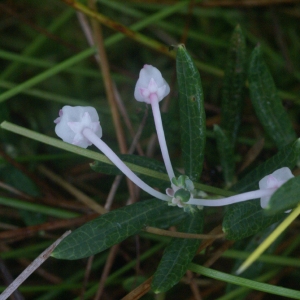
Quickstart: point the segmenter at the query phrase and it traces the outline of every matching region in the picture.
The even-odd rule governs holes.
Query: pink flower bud
[[[150,65],[144,65],[143,69],[141,69],[138,80],[135,87],[134,96],[136,100],[140,102],[144,102],[150,104],[150,100],[156,99],[160,101],[169,94],[170,88],[168,84],[162,76],[161,72],[156,68]]]

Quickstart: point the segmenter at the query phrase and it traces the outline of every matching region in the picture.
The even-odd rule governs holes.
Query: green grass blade
[[[285,298],[300,299],[300,291],[298,291],[278,286],[276,286],[251,280],[228,274],[218,271],[201,266],[191,263],[188,268],[192,271],[207,277],[212,278],[215,280],[219,280],[230,283],[260,291],[284,297]]]
[[[250,240],[244,240],[239,243],[237,243],[234,245],[244,252],[250,253],[254,251],[273,231],[277,226],[278,224],[275,223],[264,230],[252,236]],[[251,266],[240,275],[241,277],[250,279],[254,279],[258,277],[266,266],[264,262],[260,260],[254,262]],[[273,253],[281,241],[283,236],[282,235],[280,239],[279,239],[268,248],[265,253]],[[244,260],[240,259],[236,259],[233,267],[231,270],[231,274],[235,274],[235,273],[243,262]],[[227,294],[238,288],[236,285],[228,284],[226,288],[226,294]],[[245,298],[245,294],[244,297],[237,298],[237,300],[241,300]]]
[[[35,212],[59,218],[72,218],[80,216],[80,214],[61,209],[55,208],[50,207],[45,205],[28,202],[16,199],[4,197],[0,197],[0,205],[2,205],[32,212]]]
[[[94,48],[90,48],[66,60],[47,70],[18,85],[11,89],[5,92],[0,95],[0,102],[2,102],[10,98],[39,83],[69,67],[73,65],[94,54]]]
[[[32,89],[25,89],[25,90],[21,92],[26,95],[30,95],[31,96],[36,97],[40,100],[48,100],[52,102],[55,102],[60,103],[64,105],[73,105],[75,106],[80,105],[78,106],[86,105],[86,101],[66,96],[62,96],[62,95],[37,89],[30,88]],[[18,85],[10,82],[4,81],[0,81],[0,87],[11,90],[13,89],[17,89]]]
[[[69,8],[63,12],[58,18],[54,18],[53,22],[52,23],[47,29],[48,31],[53,33],[54,32],[60,28],[69,20],[72,15],[74,15],[74,11]],[[26,58],[27,57],[34,54],[44,43],[48,41],[48,37],[45,35],[39,34],[33,41],[30,45],[26,47],[22,53],[22,56]],[[16,61],[15,61],[6,68],[0,75],[0,79],[4,79],[9,77],[14,74],[14,73],[19,74],[18,69],[20,66],[20,62]]]

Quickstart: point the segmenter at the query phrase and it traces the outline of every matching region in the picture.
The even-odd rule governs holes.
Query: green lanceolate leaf
[[[224,179],[226,186],[230,187],[233,183],[235,171],[235,167],[234,154],[233,145],[232,143],[224,132],[218,125],[214,125],[214,131],[216,139],[218,151]]]
[[[240,240],[257,233],[271,225],[276,222],[283,219],[286,216],[283,214],[279,214],[272,216],[266,216],[265,210],[261,208],[260,204],[260,200],[253,200],[239,203],[227,207],[223,221],[223,231],[226,235],[226,238],[230,240]]]
[[[170,243],[165,250],[161,261],[154,275],[152,282],[152,290],[156,293],[166,292],[168,290],[180,280],[185,273],[189,264],[193,258],[200,244],[201,240],[189,239],[173,238]],[[203,228],[203,224],[204,218],[202,210],[196,210],[192,215],[187,214],[186,218],[181,223],[178,230],[181,232],[194,233],[202,233]]]
[[[282,148],[277,154],[270,158],[262,164],[257,167],[236,183],[232,188],[232,190],[239,193],[248,191],[253,190],[258,188],[258,182],[264,177],[272,173],[276,170],[282,167],[287,167],[293,170],[300,156],[300,139],[297,140]]]
[[[121,154],[117,156],[119,156],[122,161],[132,163],[139,166],[155,171],[162,173],[167,174],[166,168],[163,163],[153,159],[147,157],[143,157],[136,155]],[[121,175],[122,173],[116,166],[107,164],[105,162],[95,161],[90,165],[93,170],[102,173],[112,175]],[[140,174],[136,173],[139,177],[149,185],[153,187],[159,188],[164,190],[170,186],[169,178],[165,181],[154,177]],[[174,173],[178,176],[181,174],[177,172]]]
[[[234,31],[231,38],[226,67],[224,77],[222,94],[221,117],[221,126],[228,136],[230,142],[234,145],[236,140],[237,135],[241,119],[241,114],[243,103],[245,89],[246,71],[246,46],[244,37],[240,26],[237,26]]]
[[[193,181],[197,181],[200,177],[203,165],[206,136],[206,127],[204,105],[204,99],[201,81],[199,73],[192,59],[183,45],[179,45],[177,51],[176,63],[177,77],[179,89],[180,129],[181,127],[181,145],[182,149],[185,173]]]
[[[279,188],[272,196],[266,209],[266,213],[269,215],[270,214],[276,214],[293,208],[300,204],[300,176],[296,176],[298,177],[292,178],[290,179]]]
[[[185,215],[183,211],[177,207],[169,207],[166,202],[155,199],[151,199],[120,208],[103,215],[87,223],[73,232],[62,241],[52,254],[54,258],[73,260],[91,256],[105,250],[110,247],[122,241],[132,235],[136,234],[146,226],[164,227],[168,227],[179,222]]]
[[[283,106],[272,77],[265,63],[262,58],[260,46],[257,46],[252,53],[250,61],[249,72],[249,87],[251,99],[256,113],[267,134],[270,136],[279,149],[283,147],[295,139],[297,138],[288,115]]]

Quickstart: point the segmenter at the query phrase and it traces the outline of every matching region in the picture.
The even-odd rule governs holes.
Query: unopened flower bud
[[[170,88],[168,84],[162,76],[161,72],[156,68],[150,65],[146,64],[140,72],[138,80],[135,87],[134,96],[136,100],[140,102],[144,102],[150,104],[151,100],[155,99],[160,101],[169,94]]]

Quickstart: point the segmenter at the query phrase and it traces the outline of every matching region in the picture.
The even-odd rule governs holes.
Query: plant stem
[[[50,256],[53,251],[64,238],[71,233],[71,231],[67,231],[58,239],[50,246],[35,259],[18,277],[14,280],[0,296],[0,300],[6,300],[23,282]]]
[[[163,158],[169,178],[171,183],[172,183],[172,178],[176,177],[175,176],[170,159],[168,150],[165,137],[159,106],[159,102],[156,94],[153,94],[150,99],[151,106],[152,108],[157,135],[161,150]]]
[[[271,196],[277,189],[278,188],[268,188],[270,189],[265,189],[252,191],[225,198],[217,199],[199,199],[193,198],[189,200],[186,204],[198,205],[205,206],[223,206],[232,204],[249,200],[254,199],[255,199],[267,196]]]
[[[155,190],[144,182],[126,166],[122,160],[114,153],[112,149],[97,136],[91,129],[87,128],[85,128],[82,132],[83,135],[91,142],[111,160],[129,179],[142,189],[151,195],[161,200],[168,201],[170,200],[170,197],[162,193]]]

